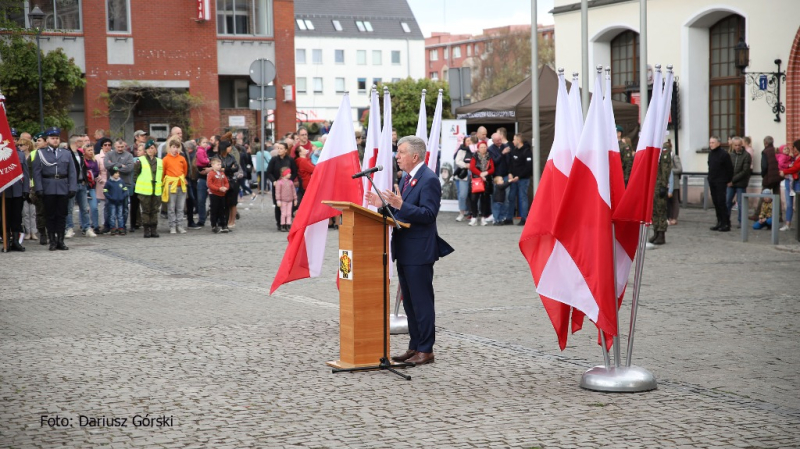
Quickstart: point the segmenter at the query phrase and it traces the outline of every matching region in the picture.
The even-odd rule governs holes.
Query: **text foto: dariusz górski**
[[[143,415],[137,414],[131,417],[115,417],[78,415],[77,419],[59,415],[40,415],[40,427],[48,426],[52,428],[59,427],[73,427],[76,425],[79,427],[154,427],[173,427],[175,418],[171,415],[162,415],[152,416],[148,414]]]

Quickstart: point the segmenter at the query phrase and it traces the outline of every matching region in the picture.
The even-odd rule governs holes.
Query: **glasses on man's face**
[[[110,147],[111,145],[111,143],[105,143],[101,146],[105,147],[108,146]]]

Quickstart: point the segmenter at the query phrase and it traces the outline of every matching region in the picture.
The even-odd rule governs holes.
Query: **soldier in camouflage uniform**
[[[665,243],[665,233],[667,229],[667,199],[672,193],[672,188],[671,177],[673,165],[671,153],[671,143],[664,143],[659,160],[657,176],[654,195],[653,208],[653,225],[654,234],[649,241],[654,244],[659,245]]]
[[[632,168],[634,159],[634,150],[628,138],[621,138],[622,127],[618,125],[616,126],[617,131],[620,154],[622,165],[625,185],[627,186]]]

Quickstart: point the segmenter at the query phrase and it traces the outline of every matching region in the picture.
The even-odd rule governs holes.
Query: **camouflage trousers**
[[[667,218],[667,205],[668,197],[660,197],[658,193],[658,187],[656,187],[656,192],[654,196],[653,209],[653,222],[652,227],[655,232],[666,232],[668,227]]]

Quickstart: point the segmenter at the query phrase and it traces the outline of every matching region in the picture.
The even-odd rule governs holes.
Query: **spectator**
[[[764,149],[761,153],[761,166],[762,188],[769,189],[773,192],[779,192],[781,179],[779,172],[778,160],[776,156],[776,152],[774,146],[774,139],[770,136],[764,137]],[[750,217],[751,220],[756,220],[760,214],[760,211],[764,200],[760,199],[753,216]],[[780,208],[780,203],[776,206]]]
[[[721,148],[719,138],[713,135],[709,140],[708,171],[708,180],[712,201],[714,205],[717,219],[717,224],[709,229],[715,231],[726,232],[730,232],[730,216],[726,207],[726,189],[733,176],[733,164],[730,156]]]
[[[672,196],[668,199],[667,206],[667,224],[672,226],[677,225],[680,208],[680,184],[682,172],[682,164],[679,155],[673,151],[671,140],[669,140],[665,143],[665,147],[668,145],[672,155],[673,167],[672,171],[673,181]]]
[[[194,140],[189,140],[183,143],[186,151],[186,161],[188,166],[186,207],[187,225],[187,229],[201,229],[195,222],[194,217],[197,206],[196,200],[197,196],[197,185],[198,171],[196,163],[197,142]]]
[[[240,157],[239,162],[243,175],[240,179],[240,190],[242,193],[250,196],[251,201],[255,200],[256,195],[253,192],[250,186],[251,177],[253,172],[253,160],[250,147],[243,147],[243,151],[240,151]]]
[[[301,126],[297,132],[297,140],[291,150],[290,157],[295,158],[297,157],[297,150],[300,146],[304,148],[310,152],[313,151],[313,146],[309,140],[309,136],[307,128]]]
[[[293,179],[297,177],[297,167],[294,160],[288,156],[288,150],[285,144],[281,142],[276,142],[274,146],[276,153],[271,159],[267,168],[267,177],[274,184],[280,178],[282,173],[285,168],[291,169]],[[279,231],[281,230],[280,208],[275,195],[275,190],[273,187],[272,192],[272,196],[275,214],[276,224]]]
[[[105,184],[104,191],[104,195],[106,202],[106,207],[109,211],[110,225],[110,235],[126,235],[125,222],[123,218],[123,209],[126,207],[124,203],[128,196],[126,185],[122,180],[118,171],[112,167],[108,172],[112,175]]]
[[[187,192],[187,183],[186,178],[188,174],[188,163],[184,157],[180,154],[181,146],[181,141],[176,138],[173,138],[167,142],[167,153],[163,159],[163,183],[162,202],[167,203],[168,217],[169,222],[170,234],[183,234],[187,231],[181,226],[184,218],[184,207],[186,202]]]
[[[35,203],[30,196],[23,202],[22,209],[22,225],[25,235],[25,239],[29,240],[38,239],[36,223],[36,208]],[[24,158],[20,160],[24,169],[28,174],[30,180],[31,166],[31,153],[33,149],[33,144],[31,140],[25,137],[20,137],[16,144],[18,150],[22,152]],[[32,189],[29,189],[29,194],[32,193]]]
[[[98,203],[103,205],[103,226],[95,229],[95,233],[98,235],[110,232],[110,225],[109,211],[105,206],[104,185],[108,178],[107,169],[105,163],[106,155],[112,150],[113,142],[107,138],[102,138],[94,144],[95,152],[95,159],[97,163],[99,171],[99,175],[96,181],[96,186],[95,190]],[[98,224],[99,226],[99,217]]]
[[[471,218],[470,207],[468,203],[470,187],[470,164],[472,157],[472,152],[469,147],[470,137],[468,136],[463,139],[461,146],[456,150],[455,161],[456,169],[454,174],[457,190],[457,195],[460,213],[455,221],[462,221],[466,218]]]
[[[204,227],[207,214],[206,205],[209,193],[209,189],[207,185],[207,179],[208,175],[211,171],[210,164],[210,159],[208,152],[211,148],[210,140],[202,136],[198,141],[197,153],[195,159],[195,164],[198,172],[197,183],[197,192],[196,205],[198,212],[198,220],[196,224],[198,229]]]
[[[281,174],[281,178],[275,183],[274,188],[278,200],[281,213],[281,222],[279,230],[284,232],[288,232],[292,221],[292,212],[293,206],[297,206],[298,202],[298,197],[291,178],[292,174],[290,168],[285,168]]]
[[[487,144],[483,141],[479,141],[477,153],[472,158],[470,164],[471,180],[480,179],[484,187],[484,191],[477,193],[473,191],[471,195],[471,205],[472,217],[469,223],[470,226],[476,226],[480,216],[480,225],[485,226],[492,221],[490,198],[491,192],[491,184],[490,179],[495,170],[493,162],[488,153]],[[480,203],[480,211],[478,208]]]
[[[238,202],[238,179],[237,175],[240,170],[238,161],[231,152],[231,142],[227,140],[220,140],[219,145],[219,158],[222,164],[223,171],[228,179],[228,189],[226,190],[224,215],[227,225],[223,228],[232,229],[235,225],[236,206]]]
[[[210,166],[206,178],[206,182],[210,199],[210,222],[213,232],[217,233],[221,232],[225,233],[229,232],[225,215],[225,201],[229,185],[228,179],[222,170],[222,165],[220,159],[215,157],[210,162]]]
[[[98,202],[96,194],[97,179],[100,175],[100,169],[98,163],[95,159],[94,152],[94,146],[88,142],[83,145],[83,155],[86,168],[87,182],[87,196],[91,223],[90,227],[86,232],[87,237],[96,237],[96,230],[99,230],[98,215]],[[89,230],[93,231],[90,234]]]
[[[751,173],[751,157],[744,149],[743,142],[740,137],[733,137],[731,144],[732,152],[730,156],[733,164],[733,176],[727,187],[726,203],[728,216],[731,214],[734,196],[739,207],[738,219],[739,227],[741,227],[742,216],[747,217],[747,204],[742,203],[742,195],[748,186]]]
[[[494,169],[494,176],[500,176],[504,181],[508,181],[508,161],[511,150],[509,144],[502,144],[502,139],[499,133],[492,134],[492,143],[488,148],[488,152],[493,161]],[[492,214],[495,226],[500,226],[509,224],[513,224],[513,219],[510,218],[511,214],[507,196],[503,203],[492,203]]]
[[[88,184],[85,161],[82,153],[83,149],[83,138],[79,135],[72,135],[69,139],[69,148],[76,169],[78,189],[75,196],[69,199],[67,208],[68,212],[66,219],[66,227],[65,238],[69,239],[74,236],[74,228],[73,214],[75,203],[77,202],[79,209],[80,228],[83,236],[90,237],[96,237],[95,233],[90,227],[90,209],[87,198]]]
[[[260,195],[266,193],[269,189],[267,175],[266,175],[268,164],[272,157],[270,153],[271,147],[264,146],[256,154],[256,170],[258,174],[259,181],[258,186],[258,194]]]
[[[125,141],[118,138],[114,145],[114,151],[106,153],[104,164],[107,169],[116,167],[120,174],[120,176],[128,189],[126,194],[131,195],[133,190],[133,183],[134,159],[130,152],[126,151],[127,145]],[[126,223],[128,222],[128,209],[126,200],[126,206],[123,211],[124,218]]]
[[[532,151],[530,145],[523,140],[522,134],[514,134],[509,161],[509,171],[508,180],[510,184],[508,191],[508,202],[510,211],[508,215],[513,217],[515,206],[519,212],[521,219],[518,225],[523,226],[525,225],[528,214],[529,203],[528,198],[528,189],[532,173]]]
[[[315,167],[309,158],[310,154],[306,148],[301,146],[297,148],[297,152],[295,162],[298,176],[301,181],[298,198],[296,204],[297,206],[302,201],[303,195],[310,184],[311,178],[314,171]]]
[[[786,177],[785,181],[787,205],[787,216],[785,225],[780,230],[784,231],[791,229],[792,218],[791,213],[797,192],[800,192],[800,177],[798,174],[800,171],[800,140],[795,140],[790,150],[786,144],[788,154],[784,153],[788,156],[789,162],[787,166],[779,171],[780,176]],[[783,158],[785,163],[787,158]]]
[[[176,127],[171,128],[170,133],[166,141],[161,143],[158,147],[158,157],[159,159],[163,158],[166,154],[166,142],[167,142],[176,137],[177,137],[178,141],[182,141],[183,132],[181,128],[176,126]]]
[[[764,198],[764,199],[757,221],[753,225],[753,229],[757,230],[767,227],[765,228],[771,229],[772,225],[772,198]],[[772,194],[772,191],[769,189],[762,190],[762,194]]]
[[[742,143],[744,147],[744,150],[750,155],[751,161],[751,162],[750,168],[751,174],[754,167],[753,162],[754,164],[754,150],[752,147],[752,141],[751,137],[747,136],[746,136],[742,138]]]

